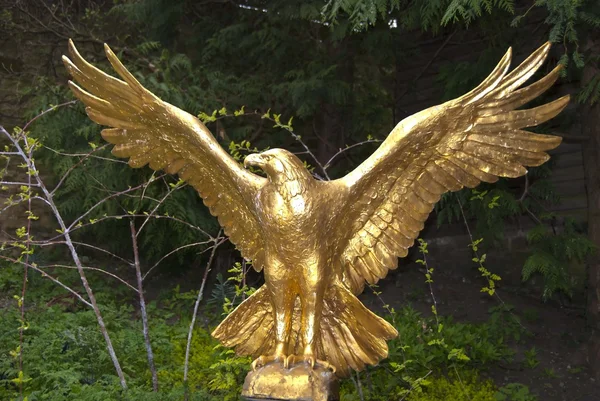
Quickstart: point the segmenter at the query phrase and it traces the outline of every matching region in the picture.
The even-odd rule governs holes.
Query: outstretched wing
[[[537,125],[556,116],[569,102],[568,96],[531,109],[515,110],[536,97],[551,86],[559,76],[560,66],[538,81],[524,88],[517,89],[534,74],[544,61],[551,45],[547,42],[510,73],[506,75],[511,59],[511,49],[506,53],[493,72],[475,89],[463,96],[415,114],[400,122],[373,155],[348,175],[334,182],[337,188],[343,188],[345,205],[341,208],[339,250],[345,283],[357,294],[363,290],[365,281],[375,283],[397,266],[397,258],[405,256],[417,237],[435,204],[443,193],[477,186],[481,182],[494,182],[500,177],[516,177],[526,174],[525,166],[539,166],[550,158],[545,152],[559,145],[561,137],[527,133],[523,128]]]
[[[69,85],[74,94],[85,104],[88,116],[96,123],[112,127],[102,131],[103,138],[115,146],[112,152],[116,157],[129,157],[129,166],[138,168],[148,164],[154,170],[163,169],[172,174],[176,173],[196,189],[213,215],[217,216],[226,233],[246,258],[253,260],[255,268],[261,270],[263,243],[260,226],[256,218],[253,200],[258,189],[262,186],[265,179],[247,171],[225,152],[201,121],[178,108],[161,100],[142,86],[122,64],[106,44],[106,54],[114,69],[123,80],[111,77],[90,64],[81,57],[73,43],[69,40],[69,49],[72,60],[63,55],[63,61],[68,71],[80,86],[69,80]]]

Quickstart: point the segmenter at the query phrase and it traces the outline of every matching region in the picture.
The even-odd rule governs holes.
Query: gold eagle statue
[[[465,95],[419,112],[401,121],[371,156],[343,178],[325,182],[315,179],[297,156],[281,148],[246,156],[243,167],[223,149],[202,122],[192,115],[160,99],[141,85],[105,44],[106,56],[121,79],[108,75],[84,60],[70,40],[69,45],[71,59],[63,56],[65,67],[77,83],[68,82],[75,96],[85,104],[88,116],[96,123],[110,127],[102,131],[102,138],[115,145],[112,154],[129,159],[128,164],[135,168],[145,166],[175,174],[195,188],[232,242],[258,271],[264,271],[265,284],[228,315],[212,334],[225,346],[234,347],[237,354],[254,356],[253,368],[275,361],[286,367],[303,362],[332,369],[340,377],[378,362],[389,354],[386,341],[398,336],[395,327],[366,308],[357,297],[367,283],[374,284],[397,266],[398,258],[406,256],[436,203],[445,192],[475,187],[481,182],[493,183],[500,177],[518,177],[528,173],[524,166],[539,166],[550,158],[545,152],[559,145],[561,137],[533,133],[523,130],[553,118],[568,104],[569,96],[529,109],[517,109],[548,89],[560,75],[560,65],[534,83],[521,87],[542,66],[551,46],[547,42],[510,73],[511,49],[506,53],[492,72],[480,85]],[[266,178],[250,172],[246,166],[257,166],[266,173]]]

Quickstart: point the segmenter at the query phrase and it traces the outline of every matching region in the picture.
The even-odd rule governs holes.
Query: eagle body
[[[238,354],[255,356],[254,366],[275,361],[288,367],[296,363],[319,364],[331,368],[341,377],[375,364],[388,355],[387,341],[398,335],[393,326],[367,309],[357,298],[367,284],[375,284],[397,266],[398,258],[406,256],[436,203],[444,193],[475,187],[482,182],[493,183],[500,177],[515,178],[527,173],[526,166],[539,166],[550,158],[546,152],[560,145],[561,137],[534,133],[524,130],[553,118],[568,105],[569,95],[530,109],[520,108],[550,88],[559,77],[560,65],[535,82],[523,86],[541,67],[550,49],[550,43],[544,44],[509,73],[512,53],[510,49],[481,84],[463,96],[429,108],[401,121],[371,156],[343,177],[332,181],[316,180],[297,156],[281,148],[247,156],[242,166],[223,150],[207,128],[194,116],[161,100],[141,85],[106,45],[107,58],[121,79],[114,78],[88,63],[69,41],[71,59],[63,56],[65,67],[79,85],[68,81],[75,96],[85,103],[88,116],[96,123],[110,127],[102,131],[103,138],[114,145],[113,155],[129,158],[128,165],[138,168],[145,166],[175,174],[196,189],[231,241],[258,271],[264,271],[265,284],[243,302],[221,322],[212,335],[225,345],[234,348]],[[251,166],[262,169],[266,178],[243,168]]]
[[[260,357],[256,363],[264,363],[280,360],[287,367],[293,361],[303,360],[313,365],[317,363],[327,366],[332,366],[327,362],[316,357],[323,355],[323,350],[317,354],[317,347],[322,348],[321,339],[318,335],[321,329],[320,325],[324,298],[330,286],[341,283],[341,270],[332,264],[335,248],[328,244],[329,229],[337,216],[325,206],[331,202],[331,184],[315,180],[296,156],[282,149],[275,149],[247,160],[245,164],[254,163],[268,172],[270,179],[259,189],[256,201],[257,219],[261,222],[266,240],[263,269],[265,277],[265,290],[270,300],[278,300],[269,304],[275,322],[274,333],[275,350],[273,354]],[[275,167],[261,161],[271,156]],[[292,332],[294,324],[303,328],[302,332]],[[390,327],[390,332],[396,332]]]
[[[315,188],[312,177],[293,179],[284,183],[274,183],[268,180],[258,193],[256,209],[257,218],[263,228],[265,237],[274,239],[281,238],[285,241],[265,241],[267,250],[284,254],[301,245],[306,250],[314,248],[315,238],[304,234],[316,227],[322,214],[317,205],[318,201],[314,196]],[[301,192],[291,195],[287,195],[289,190],[285,187],[299,188]],[[268,246],[273,246],[272,250]]]

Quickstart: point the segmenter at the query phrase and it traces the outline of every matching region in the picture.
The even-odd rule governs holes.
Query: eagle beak
[[[250,166],[255,166],[261,168],[262,168],[264,164],[263,159],[261,155],[257,153],[255,153],[247,156],[244,160],[244,167],[247,168]]]

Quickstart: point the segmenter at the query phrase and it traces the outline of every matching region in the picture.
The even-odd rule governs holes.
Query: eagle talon
[[[329,370],[333,373],[335,374],[336,372],[336,367],[329,363],[329,362],[317,359],[313,359],[312,366],[313,370],[315,367],[315,366],[320,367],[324,369]]]
[[[334,374],[336,373],[336,369],[335,366],[326,361],[320,360],[316,360],[316,365],[320,366],[325,369],[329,369]]]
[[[288,357],[282,355],[274,354],[276,355],[262,355],[255,359],[251,364],[252,371],[258,369],[256,368],[262,367],[272,362],[281,362],[285,368],[287,363]]]
[[[296,355],[292,354],[289,354],[284,360],[283,364],[285,369],[290,369],[291,366],[293,366],[296,360]]]
[[[275,360],[274,356],[271,356],[261,355],[251,363],[252,370],[255,370],[260,367],[264,366],[269,363]]]
[[[253,371],[257,369],[257,368],[265,365],[266,363],[265,359],[266,357],[261,355],[257,358],[251,363],[251,367]]]
[[[336,373],[336,369],[333,365],[326,361],[317,359],[312,355],[305,355],[303,358],[303,362],[307,364],[312,368],[310,369],[315,369],[315,367],[321,367],[321,368],[330,370],[331,372],[335,374]]]

